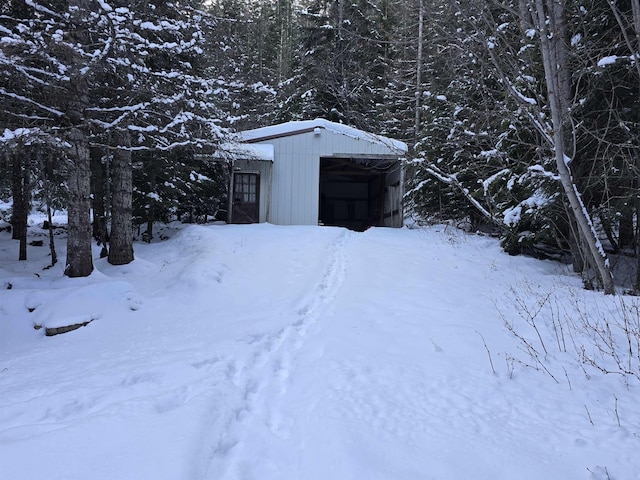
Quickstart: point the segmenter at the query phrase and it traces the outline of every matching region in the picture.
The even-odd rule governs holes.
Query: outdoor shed
[[[235,223],[267,222],[280,225],[329,225],[342,226],[357,230],[363,230],[371,226],[401,227],[403,219],[402,205],[404,174],[402,161],[408,147],[402,142],[322,119],[314,120],[292,122],[246,131],[240,133],[243,144],[234,162],[230,189],[230,222]],[[256,155],[239,155],[242,150],[258,152]]]

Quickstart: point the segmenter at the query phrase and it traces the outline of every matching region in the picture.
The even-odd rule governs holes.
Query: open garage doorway
[[[319,212],[319,224],[345,227],[358,231],[363,231],[372,226],[385,226],[398,227],[402,226],[402,218],[403,172],[401,163],[398,159],[321,157],[320,161]]]

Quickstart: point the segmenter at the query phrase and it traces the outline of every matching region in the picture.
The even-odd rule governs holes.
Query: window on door
[[[234,200],[244,203],[257,203],[257,174],[237,173],[235,175],[234,196]]]

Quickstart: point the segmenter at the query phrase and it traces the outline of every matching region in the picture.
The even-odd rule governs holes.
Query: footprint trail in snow
[[[292,318],[287,325],[274,332],[250,335],[243,341],[250,347],[247,356],[227,361],[227,379],[234,384],[238,392],[238,401],[222,421],[217,417],[210,431],[205,434],[204,444],[207,449],[204,454],[204,464],[194,477],[200,480],[212,478],[230,480],[244,478],[258,478],[251,473],[252,466],[243,460],[242,449],[260,450],[261,444],[270,442],[274,439],[287,439],[295,421],[285,410],[281,397],[286,394],[298,352],[304,348],[306,340],[321,323],[330,310],[332,302],[346,277],[347,265],[345,249],[355,233],[345,230],[328,246],[326,266],[319,281],[288,311],[281,313]],[[308,268],[301,260],[296,268]]]

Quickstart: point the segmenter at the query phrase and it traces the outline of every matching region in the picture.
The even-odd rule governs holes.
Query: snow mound
[[[117,281],[86,285],[81,287],[46,290],[37,290],[29,293],[25,300],[25,306],[30,313],[33,324],[39,326],[49,328],[55,328],[94,321],[102,317],[104,311],[119,315],[128,310],[136,310],[140,308],[140,300],[129,283]]]

